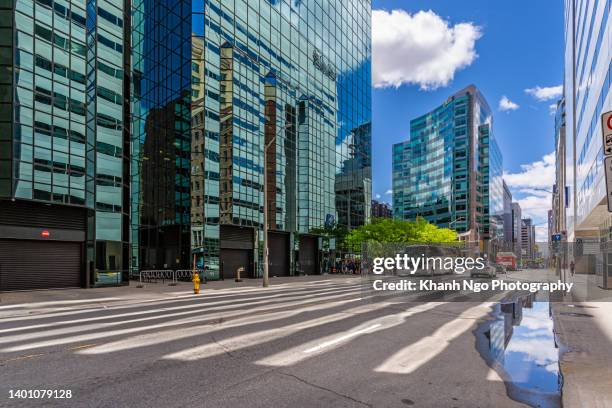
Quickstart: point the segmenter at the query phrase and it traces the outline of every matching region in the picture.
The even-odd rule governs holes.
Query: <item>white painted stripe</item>
[[[430,302],[423,304],[418,304],[402,312],[375,318],[360,324],[346,331],[329,335],[321,339],[317,339],[280,352],[257,361],[256,364],[270,366],[287,366],[292,365],[311,357],[315,352],[322,351],[328,351],[333,346],[337,346],[347,340],[352,340],[362,334],[365,329],[369,329],[369,333],[379,332],[405,323],[406,319],[417,314],[431,310],[444,304],[441,302]],[[345,338],[349,333],[357,333],[350,336]],[[326,347],[320,347],[322,343]],[[398,307],[397,303],[394,307]]]
[[[353,288],[349,287],[347,288],[329,288],[313,290],[305,290],[291,294],[282,293],[261,295],[256,297],[233,299],[217,301],[210,301],[205,304],[211,306],[234,303],[247,305],[255,303],[248,303],[249,301],[261,299],[263,301],[285,297],[301,297],[326,293],[355,292],[360,291],[359,287]],[[119,310],[140,307],[142,307],[155,301],[143,302],[110,308],[100,308],[80,310],[67,312],[22,316],[10,318],[3,318],[0,323],[17,322],[28,320],[44,319],[48,318],[70,316],[81,314],[86,314],[103,310]],[[46,324],[40,324],[32,326],[4,329],[0,329],[0,333],[10,332],[29,329],[55,326],[65,322],[55,322]],[[134,312],[113,316],[116,317],[123,317],[127,316],[153,313],[160,311],[172,310],[188,308],[192,306],[177,306],[148,311]],[[157,306],[165,304],[174,304],[196,299],[204,302],[210,299],[205,296],[192,296],[188,299],[172,300],[158,300]],[[81,319],[71,321],[72,322],[81,320],[88,321],[106,319],[114,317],[96,317],[90,318],[85,316]],[[299,294],[304,292],[304,295]]]
[[[385,301],[380,303],[370,304],[353,308],[345,312],[336,313],[326,316],[301,322],[283,327],[263,330],[258,331],[221,340],[201,346],[194,347],[177,352],[168,354],[162,357],[164,359],[187,361],[194,361],[237,350],[286,337],[307,329],[347,319],[357,315],[377,310],[389,306]]]
[[[472,327],[477,319],[485,317],[490,311],[490,307],[494,304],[491,302],[486,302],[466,310],[447,323],[441,326],[433,333],[429,336],[423,337],[418,341],[405,347],[394,354],[373,370],[379,372],[401,374],[408,374],[412,373],[444,351],[449,346],[450,342],[457,338]]]
[[[347,300],[321,304],[316,306],[308,307],[290,311],[275,312],[264,315],[259,315],[245,317],[236,319],[213,326],[214,322],[210,325],[204,327],[198,326],[164,331],[135,336],[109,343],[81,350],[78,354],[91,355],[122,351],[181,340],[230,328],[241,327],[249,324],[274,321],[287,318],[298,315],[302,313],[309,312],[345,305],[360,300],[358,299]],[[240,315],[245,314],[242,311]]]
[[[294,307],[303,304],[314,302],[322,302],[350,295],[344,293],[342,294],[322,297],[312,296],[304,296],[305,299],[297,302],[294,301],[263,306],[259,308],[241,309],[230,312],[223,312],[211,315],[201,316],[201,312],[208,312],[214,310],[219,310],[224,311],[224,307],[215,308],[175,313],[153,318],[165,318],[185,315],[198,314],[199,317],[180,320],[141,327],[88,334],[78,336],[68,337],[33,343],[26,343],[0,350],[2,352],[11,352],[27,350],[44,347],[54,346],[76,342],[87,341],[150,330],[181,325],[206,320],[214,320],[258,311],[274,309],[280,307]],[[268,303],[267,300],[262,302],[253,302],[251,305],[259,303]],[[137,321],[149,320],[147,319],[138,319]],[[116,322],[119,324],[124,324],[124,322]]]
[[[303,353],[307,354],[320,351],[326,348],[343,342],[354,337],[371,332],[375,329],[382,326],[381,324],[374,324],[374,325],[358,330],[348,333],[344,335],[320,344],[316,346],[303,351]]]

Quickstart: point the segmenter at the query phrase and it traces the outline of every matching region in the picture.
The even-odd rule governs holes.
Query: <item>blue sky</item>
[[[549,195],[533,188],[551,188],[554,165],[553,157],[548,155],[554,151],[554,116],[550,113],[551,105],[556,102],[563,79],[563,5],[561,0],[532,1],[522,0],[502,1],[480,0],[373,0],[373,67],[375,88],[373,92],[373,130],[374,196],[390,203],[391,173],[391,145],[409,138],[409,121],[441,104],[450,94],[472,83],[481,90],[494,111],[493,129],[503,155],[504,167],[516,201],[521,203],[524,211],[540,225],[545,223],[544,213],[550,206]],[[505,110],[500,109],[500,101],[506,96]]]

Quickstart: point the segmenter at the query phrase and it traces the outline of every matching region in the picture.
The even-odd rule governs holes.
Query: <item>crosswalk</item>
[[[409,302],[400,297],[366,299],[363,282],[355,278],[338,278],[327,280],[278,284],[266,290],[259,288],[230,288],[206,291],[203,296],[177,295],[169,298],[128,302],[123,299],[111,297],[76,301],[28,303],[2,306],[0,312],[5,315],[0,321],[0,361],[6,361],[24,353],[28,355],[62,351],[76,358],[102,356],[128,352],[136,355],[144,349],[153,354],[156,359],[174,361],[199,361],[234,352],[243,352],[289,338],[305,339],[278,348],[252,362],[258,366],[279,367],[294,365],[351,344],[366,336],[383,333],[395,327],[408,324],[414,316],[435,311],[446,303],[440,302]],[[475,320],[485,317],[491,304],[483,303],[464,312],[415,344],[410,344],[381,361],[377,370],[384,372],[407,372],[433,358],[444,349],[444,345],[473,326]],[[415,353],[425,357],[415,363],[411,358]],[[403,361],[401,367],[393,367],[391,362]],[[413,361],[407,369],[405,360]]]

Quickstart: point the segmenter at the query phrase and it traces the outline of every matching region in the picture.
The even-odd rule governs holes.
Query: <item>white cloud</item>
[[[500,100],[499,105],[499,110],[502,111],[511,111],[519,109],[519,105],[514,102],[510,100],[504,95]]]
[[[545,188],[550,190],[555,181],[555,153],[553,152],[542,157],[542,159],[531,163],[521,165],[521,171],[516,173],[505,173],[504,178],[509,187],[513,187],[518,189],[523,188]]]
[[[510,188],[521,208],[523,218],[532,218],[536,224],[545,224],[547,220],[547,215],[548,211],[551,207],[552,196],[550,192],[555,181],[555,152],[542,156],[542,159],[526,164],[521,165],[521,171],[514,173],[504,173],[504,179]],[[539,232],[539,237],[547,236],[547,231],[545,232]],[[538,233],[538,228],[536,228],[536,233]]]
[[[547,215],[548,211],[551,207],[552,198],[550,194],[546,194],[546,196],[527,196],[523,198],[516,200],[520,204],[521,210],[522,218],[532,218],[536,222],[540,222],[547,219]]]
[[[477,57],[475,46],[476,42],[482,35],[481,28],[471,23],[458,23],[453,26],[432,11],[420,11],[412,15],[402,10],[374,10],[372,14],[373,80],[374,87],[398,87],[404,84],[418,84],[422,90],[430,90],[447,85],[454,78],[455,72],[470,65]]]
[[[541,225],[536,225],[535,228],[535,236],[536,242],[541,243],[548,242],[548,224],[545,224]]]
[[[539,101],[544,101],[556,99],[560,98],[563,93],[563,85],[557,85],[559,86],[543,87],[537,86],[533,88],[524,89],[526,93],[531,95]]]
[[[376,194],[375,197],[376,199],[380,199],[381,197],[381,195],[380,194]]]
[[[390,189],[386,191],[385,193],[386,195],[390,195],[394,192]]]

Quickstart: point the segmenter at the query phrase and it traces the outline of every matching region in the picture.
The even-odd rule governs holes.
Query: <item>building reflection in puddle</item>
[[[482,332],[488,340],[487,359],[505,381],[509,396],[522,402],[538,407],[559,407],[562,382],[559,370],[559,350],[555,342],[552,319],[550,315],[550,303],[540,295],[530,294],[515,298],[497,305],[494,312],[494,320],[487,322],[487,328]]]

